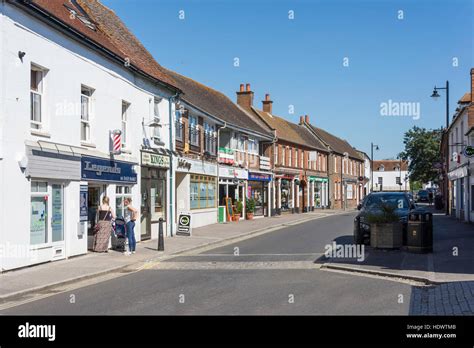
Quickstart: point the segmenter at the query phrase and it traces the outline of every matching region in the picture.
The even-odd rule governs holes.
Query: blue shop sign
[[[137,183],[137,175],[134,170],[135,164],[127,162],[117,161],[116,160],[99,158],[83,156],[81,162],[81,180],[129,183]]]
[[[267,182],[271,181],[271,175],[269,174],[257,173],[253,173],[249,172],[248,176],[248,180],[251,181],[260,181]]]

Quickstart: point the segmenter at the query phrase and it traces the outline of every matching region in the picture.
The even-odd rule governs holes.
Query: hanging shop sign
[[[178,222],[177,235],[187,236],[191,236],[191,214],[187,213],[180,213],[179,215]]]
[[[98,158],[83,156],[81,160],[81,176],[82,180],[91,181],[119,182],[132,183],[137,183],[137,175],[134,169],[135,164],[133,163],[118,161],[111,159]]]
[[[272,178],[270,174],[256,173],[249,172],[248,175],[248,180],[251,181],[258,181],[267,182],[271,181],[271,177]]]
[[[146,166],[162,168],[169,168],[170,166],[170,158],[169,156],[152,153],[148,152],[143,152],[142,150],[141,155],[141,159],[142,165]]]
[[[466,146],[464,150],[464,154],[467,158],[471,158],[474,157],[474,146]]]
[[[238,179],[247,180],[248,176],[248,171],[244,169],[229,167],[219,167],[219,176],[223,178],[227,178]]]

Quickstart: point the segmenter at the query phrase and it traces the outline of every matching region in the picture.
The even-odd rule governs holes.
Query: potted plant
[[[403,226],[400,221],[400,217],[395,212],[396,208],[395,206],[381,203],[379,212],[374,212],[366,214],[366,220],[370,225],[370,245],[375,248],[398,248],[402,247],[403,241]]]
[[[252,220],[254,216],[255,206],[255,200],[252,198],[247,198],[246,201],[246,219],[248,220]]]
[[[242,201],[238,200],[235,206],[234,212],[233,221],[239,221],[240,217],[243,210],[243,205]]]

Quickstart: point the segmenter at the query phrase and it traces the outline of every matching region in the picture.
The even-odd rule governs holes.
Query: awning
[[[75,151],[72,147],[61,144],[40,141],[36,142],[32,142],[26,141],[26,156],[28,160],[25,170],[25,175],[32,178],[51,179],[74,181],[81,181],[81,154]]]
[[[467,176],[468,174],[468,170],[467,166],[463,166],[449,172],[448,175],[449,180],[454,180],[462,178]]]

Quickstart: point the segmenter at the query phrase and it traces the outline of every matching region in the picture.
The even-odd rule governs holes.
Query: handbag
[[[100,224],[96,223],[93,229],[93,233],[96,234],[97,234],[100,229],[99,225]],[[110,211],[110,207],[109,209],[105,215],[102,221],[106,221],[106,219]],[[100,210],[99,211],[100,213]]]

